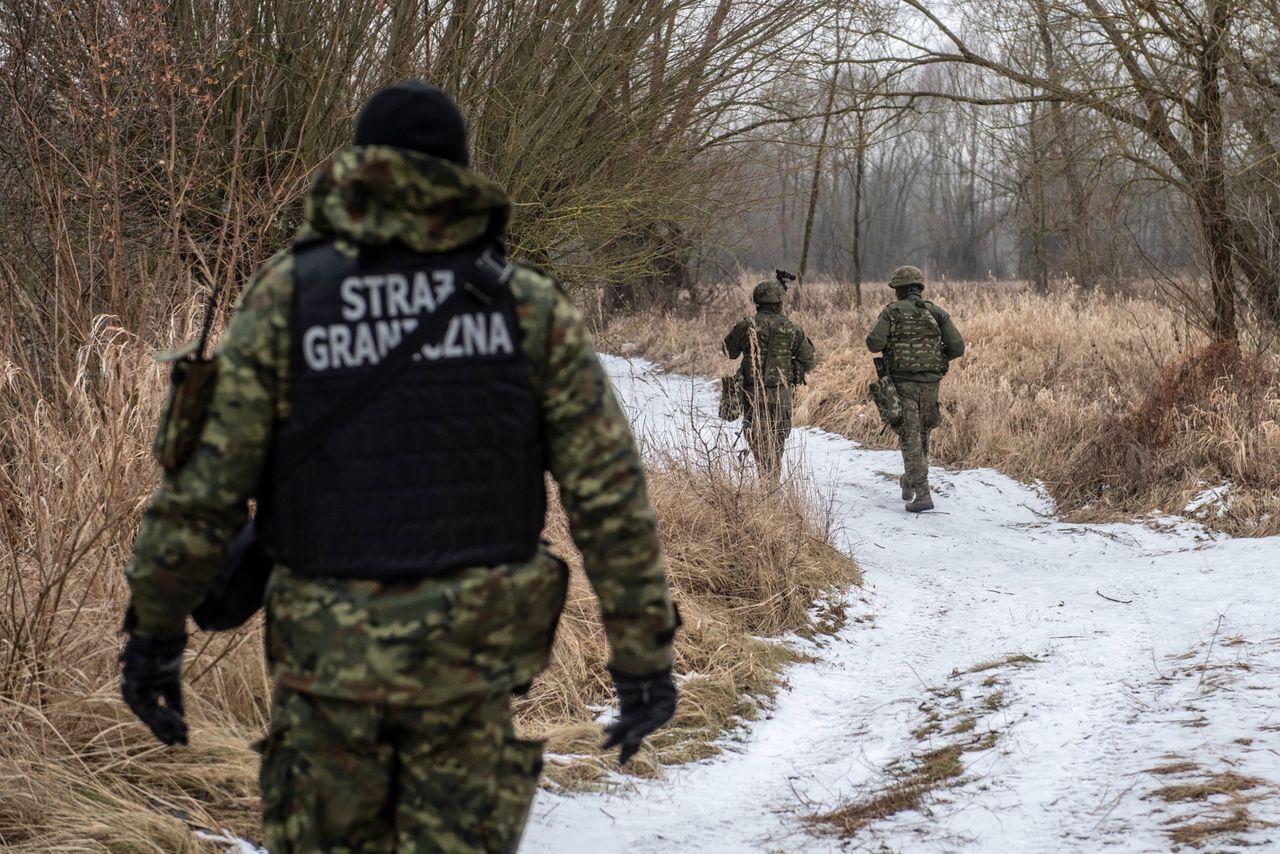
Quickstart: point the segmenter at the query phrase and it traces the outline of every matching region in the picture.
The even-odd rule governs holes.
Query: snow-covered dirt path
[[[866,587],[851,594],[848,626],[812,650],[817,663],[794,666],[771,714],[735,733],[717,758],[668,770],[659,781],[620,780],[609,793],[566,796],[543,791],[537,798],[521,852],[688,852],[873,850],[923,852],[1169,851],[1171,829],[1235,815],[1222,794],[1205,801],[1168,801],[1152,794],[1165,785],[1204,782],[1225,771],[1250,779],[1252,828],[1213,836],[1210,850],[1280,849],[1280,797],[1280,630],[1275,577],[1280,540],[1225,540],[1174,517],[1103,526],[1060,523],[1047,497],[992,470],[931,471],[939,513],[906,514],[896,493],[901,457],[808,428],[792,432],[787,463],[832,504],[841,546],[864,568]],[[611,358],[605,362],[642,439],[671,446],[724,441],[710,382],[663,374],[644,363]],[[965,782],[926,798],[924,807],[871,823],[850,839],[811,835],[800,819],[883,789],[895,764],[949,744],[964,744]],[[1179,763],[1186,770],[1153,774],[1151,769]]]

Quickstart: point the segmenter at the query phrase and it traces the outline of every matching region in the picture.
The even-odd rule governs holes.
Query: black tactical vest
[[[545,517],[545,454],[539,407],[522,352],[514,299],[508,287],[477,276],[475,248],[430,256],[395,248],[358,261],[324,243],[297,252],[291,324],[290,417],[276,428],[270,473],[257,519],[262,541],[276,561],[303,575],[387,580],[413,580],[463,567],[521,561],[534,556]],[[356,386],[376,376],[382,360],[418,322],[431,325],[422,350],[318,447],[300,460],[289,461],[289,448],[305,446],[307,433]]]

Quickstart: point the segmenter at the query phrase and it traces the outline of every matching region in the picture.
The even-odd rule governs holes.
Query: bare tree
[[[973,11],[1004,22],[1009,39],[1048,41],[1056,60],[1052,71],[1013,64],[975,45],[924,0],[901,0],[931,25],[948,46],[936,47],[911,43],[908,54],[897,59],[908,67],[942,63],[976,68],[1021,86],[1021,99],[1070,104],[1093,111],[1112,125],[1114,140],[1127,157],[1178,190],[1195,212],[1209,279],[1209,302],[1202,307],[1207,328],[1220,340],[1237,337],[1237,266],[1248,269],[1250,253],[1229,208],[1229,135],[1237,120],[1227,112],[1224,88],[1231,65],[1256,68],[1268,65],[1241,36],[1242,11],[1250,0],[1207,0],[1202,4],[1153,3],[1146,0],[1124,0],[1104,6],[1099,0],[1083,0],[1079,3],[1054,0],[998,0]],[[978,96],[976,103],[997,103]]]
[[[454,3],[340,0],[0,0],[0,55],[5,67],[0,106],[12,134],[0,144],[0,211],[14,227],[0,237],[0,284],[6,304],[24,306],[22,322],[29,340],[82,338],[94,315],[111,312],[135,329],[169,313],[178,283],[201,261],[212,280],[238,286],[264,257],[284,245],[297,225],[301,201],[313,170],[348,140],[354,111],[376,86],[403,76],[427,77],[453,92],[469,117],[476,167],[508,188],[514,204],[513,247],[518,256],[553,266],[571,284],[604,287],[615,293],[669,295],[687,281],[686,267],[739,199],[733,175],[741,163],[726,155],[752,128],[798,120],[778,113],[763,95],[799,61],[780,47],[827,18],[829,4],[818,0],[777,0],[764,13],[756,0],[638,0],[621,4],[564,0],[464,0]]]
[[[832,70],[827,90],[819,138],[815,149],[811,183],[805,220],[801,254],[797,285],[803,284],[807,268],[816,207],[818,201],[820,182],[823,171],[823,164],[832,117],[839,76],[839,68]],[[840,42],[837,25],[837,53],[839,52]]]
[[[866,200],[867,170],[867,156],[872,148],[900,135],[910,133],[914,128],[909,120],[919,116],[911,104],[884,96],[883,81],[870,66],[856,68],[849,77],[848,90],[845,95],[853,106],[845,147],[850,151],[846,168],[850,179],[850,224],[848,230],[851,280],[855,291],[855,303],[861,307],[865,253],[864,241],[868,207]]]

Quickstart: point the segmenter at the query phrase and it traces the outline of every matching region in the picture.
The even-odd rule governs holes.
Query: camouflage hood
[[[509,201],[501,188],[469,169],[422,153],[386,146],[359,146],[347,148],[333,155],[317,175],[304,205],[304,222],[297,235],[299,240],[328,235],[371,247],[397,241],[417,252],[430,253],[452,250],[487,235],[502,236],[509,216]]]

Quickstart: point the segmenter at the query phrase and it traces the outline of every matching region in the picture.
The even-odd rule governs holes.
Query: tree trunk
[[[819,190],[822,165],[836,91],[839,65],[833,72],[827,95],[822,125],[815,157],[803,238],[802,250],[796,286],[803,285],[806,272],[814,219]]]
[[[851,240],[852,262],[852,279],[855,292],[855,302],[858,307],[862,307],[862,202],[865,173],[865,161],[866,143],[863,112],[859,111],[856,118],[857,130],[852,206],[852,231]]]
[[[1032,103],[1028,126],[1031,174],[1030,203],[1031,208],[1030,243],[1032,262],[1032,277],[1036,293],[1045,294],[1049,291],[1048,270],[1046,256],[1046,238],[1047,234],[1045,184],[1045,160],[1039,132],[1039,120],[1037,105]]]
[[[1200,63],[1199,117],[1203,132],[1203,169],[1196,184],[1196,202],[1205,241],[1212,298],[1212,315],[1211,332],[1218,340],[1233,340],[1237,338],[1235,315],[1235,287],[1233,253],[1235,237],[1227,206],[1226,173],[1224,163],[1224,127],[1222,97],[1219,80],[1229,7],[1223,0],[1211,0],[1208,7],[1210,26]]]
[[[1211,288],[1212,310],[1210,332],[1216,340],[1233,340],[1238,337],[1235,319],[1235,288],[1232,250],[1232,227],[1225,211],[1225,205],[1220,208],[1212,200],[1196,201],[1204,242]]]
[[[1054,99],[1048,102],[1049,117],[1052,122],[1056,147],[1071,198],[1072,220],[1066,228],[1071,257],[1069,262],[1072,275],[1078,285],[1087,289],[1095,286],[1094,265],[1091,255],[1092,249],[1088,237],[1090,216],[1087,196],[1076,166],[1074,155],[1068,144],[1070,134],[1062,101]],[[1047,8],[1038,2],[1035,6],[1037,18],[1037,28],[1045,54],[1046,75],[1055,83],[1060,78],[1054,44],[1049,27]]]

